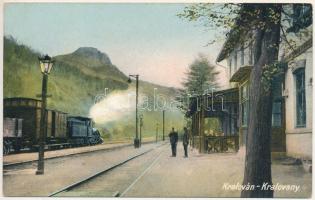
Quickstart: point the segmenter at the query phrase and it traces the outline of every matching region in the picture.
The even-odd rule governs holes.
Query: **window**
[[[232,58],[229,58],[228,62],[229,70],[229,75],[231,78],[232,74]]]
[[[306,109],[305,90],[305,69],[303,68],[299,68],[294,72],[295,78],[296,96],[296,127],[305,127],[306,123]]]
[[[273,102],[272,113],[272,126],[275,127],[281,127],[281,114],[282,116],[281,107],[281,101],[276,101],[278,102]]]
[[[249,84],[247,83],[241,87],[241,114],[242,120],[241,118],[242,125],[243,127],[247,127],[248,123],[249,109]]]
[[[282,89],[283,77],[281,76],[276,76],[278,77],[274,77],[274,79],[272,82],[272,93],[273,99],[272,116],[272,126],[275,127],[281,127],[282,125]]]
[[[245,65],[244,64],[244,55],[245,57],[244,52],[244,47],[242,47],[241,50],[241,66]]]
[[[252,43],[251,43],[248,48],[249,48],[249,61],[248,61],[250,65],[253,65],[254,63],[254,48]]]
[[[235,51],[234,54],[234,72],[236,72],[237,68],[237,51]]]

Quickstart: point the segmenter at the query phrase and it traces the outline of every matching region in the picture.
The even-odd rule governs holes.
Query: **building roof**
[[[194,96],[189,107],[189,111],[186,114],[186,116],[190,116],[196,112],[198,111],[197,107],[200,102],[200,99],[204,98],[205,96],[206,95],[208,99],[211,99],[211,103],[213,103],[213,105],[221,105],[222,103],[222,98],[219,97],[225,96],[224,97],[224,102],[228,104],[231,103],[238,103],[239,99],[239,92],[238,94],[239,89],[237,88],[230,88],[223,90],[215,91],[212,93],[208,93],[204,95],[200,95],[195,97]]]
[[[18,101],[26,101],[24,100],[28,101],[43,102],[39,99],[30,98],[24,97],[12,97],[8,98],[4,98],[3,100],[7,102]],[[58,110],[54,109],[46,108],[46,110],[51,111],[59,112],[60,113],[66,114],[68,113]],[[39,108],[42,106],[36,106]]]
[[[244,6],[243,4],[239,12],[240,13],[239,16],[236,17],[235,22],[235,23],[228,34],[227,33],[227,38],[218,56],[217,57],[216,62],[219,62],[225,59],[235,47],[237,45],[242,41],[240,39],[246,30],[237,28],[240,27],[243,23],[243,19],[245,16],[246,12],[244,12],[252,7],[246,4]]]
[[[226,58],[228,57],[228,56],[233,50],[238,43],[239,42],[239,38],[241,34],[239,32],[234,29],[232,29],[227,35],[227,39],[224,44],[219,54],[216,59],[216,62],[220,62]],[[237,30],[239,30],[238,28]]]
[[[244,67],[240,67],[233,75],[230,79],[230,82],[241,82],[249,77],[252,69],[252,66],[242,66]]]
[[[238,27],[244,23],[243,18],[245,17],[241,15],[246,15],[246,10],[250,10],[254,8],[252,6],[244,3],[241,9],[233,27],[227,35],[227,38],[218,56],[217,57],[216,62],[219,62],[223,60],[228,57],[228,56],[235,47],[243,41],[239,40],[244,36],[245,31],[244,29],[240,29],[236,28]],[[307,4],[294,4],[293,9],[295,16],[292,16],[294,23],[292,26],[287,29],[287,32],[297,32],[301,29],[308,27],[313,24],[312,23],[312,6]],[[290,54],[288,57],[293,58],[291,57],[296,57],[297,51],[298,51],[302,52],[298,49]],[[308,7],[310,8],[306,10],[304,14],[300,14],[301,10],[301,7]],[[308,45],[306,49],[310,48],[311,44],[312,46],[312,40],[310,39],[311,41],[306,41],[305,44]],[[304,45],[300,45],[302,46],[299,48],[303,48],[305,49]]]

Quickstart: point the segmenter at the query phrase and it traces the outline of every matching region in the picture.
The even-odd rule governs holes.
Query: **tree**
[[[187,75],[186,79],[183,83],[183,85],[187,92],[192,93],[199,95],[203,94],[205,90],[209,89],[209,87],[216,87],[217,85],[215,81],[216,81],[216,76],[220,73],[215,71],[215,66],[211,64],[208,60],[204,55],[200,54],[198,58],[190,65],[189,66],[188,72],[185,74]]]
[[[191,95],[198,95],[196,96],[202,95],[205,91],[215,87],[217,86],[216,81],[216,76],[220,73],[215,71],[215,66],[211,64],[207,58],[204,55],[200,54],[198,58],[193,61],[194,62],[189,65],[189,69],[186,73],[186,78],[182,84],[183,85],[183,89],[181,91],[181,96],[180,100],[181,104],[181,108],[185,113],[187,110],[189,105],[189,101],[187,101]]]
[[[207,27],[212,28],[216,28],[220,27],[223,33],[230,29],[232,30],[228,33],[229,45],[233,46],[237,43],[244,43],[248,40],[254,44],[254,65],[250,77],[250,95],[249,100],[250,104],[249,121],[246,145],[246,154],[244,176],[243,184],[260,185],[265,184],[272,185],[271,170],[271,152],[270,148],[271,134],[272,104],[272,82],[276,74],[281,72],[281,66],[278,61],[280,42],[282,39],[292,51],[294,50],[295,42],[287,39],[287,32],[291,31],[297,33],[297,29],[301,29],[301,23],[297,23],[299,27],[290,29],[291,24],[285,21],[293,16],[286,12],[284,8],[285,4],[196,4],[185,8],[183,12],[178,15],[189,20],[202,22]],[[244,190],[241,194],[242,197],[273,197],[273,190],[262,190],[256,187],[254,190]],[[309,17],[303,20],[304,27],[308,26],[311,22],[311,18]]]

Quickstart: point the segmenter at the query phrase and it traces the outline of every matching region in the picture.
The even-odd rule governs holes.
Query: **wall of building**
[[[281,131],[283,137],[281,141],[286,143],[283,148],[289,156],[307,158],[311,158],[312,152],[312,82],[311,84],[312,76],[312,69],[313,65],[312,56],[312,48],[311,48],[293,60],[297,61],[306,59],[305,70],[305,74],[306,120],[305,127],[296,127],[296,103],[295,80],[292,70],[289,68],[285,76],[285,85],[287,90],[284,93],[285,104],[285,108],[281,107],[281,120],[283,120],[283,110],[285,110],[285,128],[283,123],[281,123]],[[233,51],[229,53],[226,59],[227,60],[229,80],[241,66],[252,66],[253,60],[252,47],[247,44],[236,46],[235,46]],[[287,33],[286,36],[290,41],[294,41],[298,46],[309,40],[312,35],[313,26],[306,25],[309,27],[304,27],[303,31]],[[291,52],[291,49],[286,42],[281,42],[280,49],[279,60],[280,60]],[[241,113],[241,107],[240,109],[239,123],[240,127],[240,138],[244,137],[243,141],[245,141],[246,131],[246,126],[243,131],[241,120],[242,120]],[[286,13],[294,14],[292,4],[285,6]],[[293,17],[290,22],[283,20],[282,22],[286,26],[290,26],[294,22]],[[241,88],[240,83],[230,83],[230,87],[235,86]],[[283,106],[281,95],[281,87],[279,87],[279,99],[281,99],[281,106]],[[305,11],[303,7],[303,9],[304,14],[310,13]],[[305,15],[299,17],[304,18]]]
[[[312,88],[313,90],[312,81],[312,76],[313,72],[312,70],[313,66],[312,53],[312,47],[305,52],[296,58],[288,64],[288,69],[286,73],[285,80],[285,87],[286,89],[284,93],[285,97],[286,109],[286,147],[287,155],[295,157],[307,158],[311,158],[312,152]],[[295,77],[293,72],[296,62],[306,59],[305,66],[305,80],[306,114],[306,123],[305,127],[296,127],[296,96]]]
[[[235,50],[230,53],[227,59],[228,69],[229,73],[229,78],[233,77],[234,72],[235,74],[240,67],[248,66],[252,66],[253,61],[252,46],[248,44],[243,44],[245,45],[238,46]]]

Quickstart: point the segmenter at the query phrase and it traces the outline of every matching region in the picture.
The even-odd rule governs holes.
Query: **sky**
[[[4,34],[13,36],[18,42],[29,46],[43,54],[53,56],[71,53],[80,47],[95,47],[109,56],[113,64],[126,74],[139,74],[141,79],[162,85],[174,87],[180,87],[188,67],[200,53],[205,54],[213,64],[225,40],[217,41],[214,45],[206,46],[208,42],[216,38],[216,30],[206,31],[204,27],[197,23],[189,22],[176,16],[188,4],[128,3],[119,4],[107,3],[37,3],[7,3],[4,7]],[[224,68],[218,66],[218,71],[222,72],[219,78],[224,79]]]

